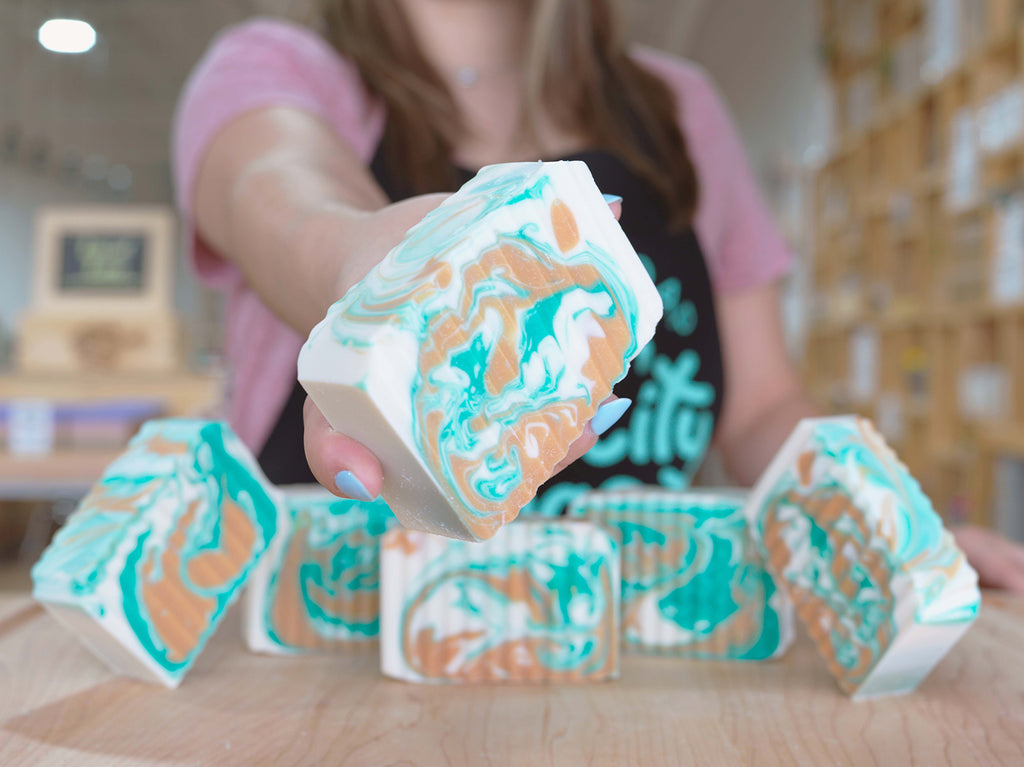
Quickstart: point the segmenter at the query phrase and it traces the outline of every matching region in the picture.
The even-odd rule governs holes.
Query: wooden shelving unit
[[[1024,455],[1024,371],[1024,285],[1018,286],[1024,253],[1024,0],[828,0],[822,4],[822,48],[836,97],[838,133],[834,151],[815,176],[811,329],[804,358],[806,380],[813,395],[828,411],[863,413],[876,421],[941,511],[950,519],[991,523],[992,465],[997,455]]]

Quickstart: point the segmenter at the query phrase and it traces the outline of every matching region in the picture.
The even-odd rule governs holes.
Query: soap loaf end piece
[[[976,576],[918,484],[868,420],[851,416],[802,420],[753,490],[745,512],[771,572],[793,600],[798,617],[804,624],[842,690],[858,699],[913,691],[974,621],[981,603]]]

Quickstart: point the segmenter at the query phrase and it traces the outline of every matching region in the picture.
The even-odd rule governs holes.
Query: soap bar
[[[275,493],[249,452],[224,423],[173,419],[147,422],[74,511],[32,570],[35,597],[117,672],[176,688],[237,596],[280,525],[282,512]]]
[[[591,523],[515,521],[486,542],[474,544],[396,527],[383,537],[381,561],[381,662],[384,675],[412,682],[583,682],[607,680],[618,676],[619,558],[613,542],[606,532]]]
[[[253,574],[243,601],[246,643],[252,651],[285,654],[342,649],[377,639],[379,631],[379,553],[381,536],[396,520],[383,501],[365,502],[341,499],[316,486],[281,487],[287,512],[283,526]]]
[[[744,510],[770,570],[794,603],[799,620],[804,624],[842,690],[858,699],[913,691],[974,621],[980,605],[977,577],[917,483],[869,421],[853,416],[802,420],[754,488]]]
[[[776,587],[748,533],[748,524],[743,512],[746,493],[735,489],[674,491],[654,486],[592,491],[579,496],[569,507],[569,517],[584,517],[613,531],[619,540],[622,559],[622,633],[624,650],[684,657],[720,660],[762,660],[781,657],[793,639],[792,604]]]
[[[407,237],[337,303],[312,332],[298,359],[299,379],[333,428],[367,445],[381,459],[384,470],[383,498],[405,527],[468,540],[486,540],[520,511],[563,457],[652,334],[663,310],[659,294],[582,162],[505,164],[488,167],[408,232]]]

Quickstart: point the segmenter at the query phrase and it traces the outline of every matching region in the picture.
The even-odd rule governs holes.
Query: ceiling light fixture
[[[38,33],[38,40],[41,45],[48,50],[59,53],[68,53],[73,54],[86,52],[94,46],[96,41],[96,33],[92,26],[86,22],[80,20],[62,19],[50,19],[40,26]]]

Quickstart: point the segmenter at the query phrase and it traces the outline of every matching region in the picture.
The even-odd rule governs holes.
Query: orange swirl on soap
[[[505,238],[462,271],[463,290],[457,310],[431,316],[418,364],[421,381],[414,400],[420,430],[419,443],[426,461],[436,475],[447,478],[457,498],[468,512],[464,520],[475,536],[486,539],[530,500],[585,427],[624,370],[623,362],[635,341],[629,314],[610,291],[600,269],[585,260],[567,265],[558,262],[528,238]],[[557,200],[552,212],[559,243],[571,248],[580,238],[569,208]],[[561,346],[585,344],[586,353],[575,355]],[[501,425],[496,435],[486,433],[493,424]]]
[[[610,614],[596,617],[605,630],[574,628],[560,623],[569,611],[567,605],[560,602],[561,597],[525,567],[513,565],[503,574],[472,567],[446,572],[442,577],[424,584],[404,612],[401,640],[402,652],[409,667],[424,678],[466,681],[580,681],[588,678],[601,679],[613,674],[617,664],[617,652],[614,627]],[[482,611],[500,621],[502,614],[520,610],[528,617],[529,634],[512,636],[477,627],[449,633],[444,622],[413,630],[422,616],[446,615],[431,602],[441,589],[454,585],[486,606]],[[606,566],[594,588],[611,595],[610,571]],[[578,654],[571,649],[586,634],[587,653]]]
[[[221,536],[217,548],[196,549],[189,545],[189,531],[201,509],[200,501],[193,501],[177,521],[168,538],[166,547],[158,554],[159,564],[151,557],[142,566],[139,589],[142,602],[150,618],[153,630],[167,649],[167,658],[172,662],[182,662],[192,653],[209,625],[210,618],[218,608],[217,598],[211,595],[237,579],[250,562],[257,532],[246,511],[231,500],[226,500],[222,505]]]
[[[886,557],[870,545],[872,536],[862,514],[848,496],[831,488],[808,492],[790,491],[765,509],[762,527],[764,542],[772,569],[780,574],[790,572],[793,553],[792,544],[786,539],[793,535],[792,523],[780,518],[781,509],[798,509],[824,531],[825,539],[817,548],[819,565],[823,568],[817,578],[787,577],[791,596],[820,653],[843,689],[853,692],[892,642],[895,629],[891,619],[895,601],[891,586],[893,570]],[[821,588],[821,578],[827,574],[829,588]],[[869,603],[867,594],[874,594]]]
[[[378,561],[376,556],[364,563],[355,561],[339,573],[336,560],[344,547],[369,549],[378,545],[378,537],[359,530],[348,531],[330,545],[312,545],[308,533],[311,522],[307,519],[293,530],[277,572],[275,585],[272,593],[269,618],[275,638],[282,645],[293,648],[322,649],[337,645],[340,636],[350,641],[370,636],[359,636],[366,626],[377,624],[379,613],[379,595],[376,589],[376,572]],[[361,577],[369,576],[373,572],[374,589],[356,586]]]
[[[612,538],[600,526],[578,522],[515,522],[488,541],[472,543],[396,528],[387,533],[382,542],[383,597],[382,654],[384,673],[416,681],[594,681],[615,676],[618,670],[619,556]]]

